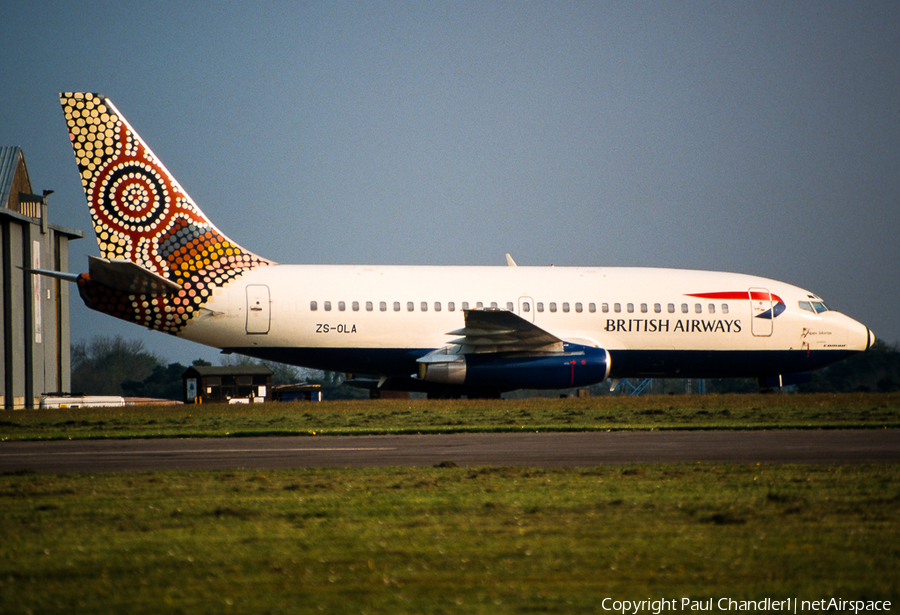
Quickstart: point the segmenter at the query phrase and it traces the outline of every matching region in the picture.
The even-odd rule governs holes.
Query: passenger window
[[[541,312],[541,314],[544,310],[544,306],[543,302],[537,302],[536,304],[536,308],[537,312]]]
[[[686,314],[687,313],[689,312],[689,308],[688,304],[684,303],[681,306],[681,312]]]
[[[359,311],[359,302],[357,301],[353,301],[351,305],[353,311]]]
[[[441,310],[441,303],[439,302],[435,302],[434,306],[434,310],[437,312],[440,312]]]
[[[413,312],[414,310],[414,302],[412,301],[408,301],[407,304],[407,311],[409,312]]]
[[[588,308],[590,313],[596,313],[596,304],[592,302],[590,302]]]
[[[331,302],[329,301],[325,301],[324,304],[324,310],[327,311],[331,311]]]
[[[582,303],[578,302],[576,302],[575,305],[575,309],[576,313],[580,313],[584,310],[583,309]]]
[[[724,314],[728,314],[729,312],[729,308],[728,304],[722,304],[721,309],[722,313]]]
[[[373,311],[374,305],[373,307],[373,302],[369,301],[367,301],[366,304],[366,311],[370,311],[369,312]]]
[[[654,306],[654,312],[657,313],[661,313],[662,311],[662,307],[660,303],[655,303]]]
[[[562,311],[566,313],[567,313],[570,311],[570,307],[568,302],[563,302],[562,305]]]
[[[313,311],[317,311],[317,302],[315,301],[311,301],[310,304],[310,310]]]
[[[670,303],[667,305],[667,309],[668,313],[675,313],[675,304],[671,303]]]
[[[549,305],[549,311],[552,312],[556,312],[557,310],[557,306],[555,302],[551,302]]]
[[[492,309],[498,309],[498,306],[497,302],[491,302],[490,307]]]
[[[477,302],[476,303],[476,309],[483,309],[483,302],[479,302],[481,301]]]
[[[507,302],[507,310],[512,312],[515,308],[513,303],[511,302]]]
[[[451,302],[453,301],[449,302],[448,303],[448,311],[452,312],[455,311],[455,302]]]
[[[641,313],[647,313],[648,311],[648,305],[645,303],[641,303],[640,306]]]
[[[341,311],[345,311],[346,307],[346,305],[344,301],[339,301],[338,304],[338,310]]]
[[[399,312],[401,309],[401,305],[399,301],[395,301],[394,303],[393,301],[393,309],[395,312]]]
[[[604,313],[608,313],[609,311],[609,307],[608,303],[602,303],[601,306],[601,311]]]
[[[627,312],[629,313],[633,313],[634,311],[634,304],[630,303],[628,303],[626,307],[627,307]]]
[[[524,302],[522,306],[522,308],[523,312],[528,313],[530,312],[530,303],[528,302]]]
[[[379,308],[381,312],[383,312],[387,311],[387,306],[386,302],[382,301],[379,304]]]
[[[464,301],[463,303],[462,301],[461,308],[463,310],[468,310],[469,308],[469,303]]]
[[[697,314],[701,314],[702,312],[702,305],[700,304],[695,304],[695,311]]]
[[[613,305],[614,311],[616,313],[620,313],[621,311],[621,304],[619,303],[614,303],[614,307]]]
[[[424,301],[422,301],[421,304],[421,311],[423,312],[427,312],[428,310],[428,303]]]
[[[713,304],[709,304],[708,309],[709,313],[711,314],[715,314],[716,310],[715,305]]]

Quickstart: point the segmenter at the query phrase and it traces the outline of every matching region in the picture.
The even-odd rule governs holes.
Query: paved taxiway
[[[331,437],[258,437],[236,438],[12,442],[0,442],[0,473],[27,470],[50,473],[172,470],[257,469],[328,467],[429,466],[448,461],[463,466],[583,467],[609,464],[691,462],[778,463],[900,463],[900,430],[785,430],[781,431],[689,431],[479,434]]]

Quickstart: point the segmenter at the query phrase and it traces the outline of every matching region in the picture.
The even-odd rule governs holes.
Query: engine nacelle
[[[541,356],[500,356],[493,354],[441,355],[440,360],[420,361],[418,379],[430,382],[490,390],[543,389],[555,389],[587,386],[602,382],[609,376],[610,358],[607,350],[575,344],[565,343],[563,353]]]

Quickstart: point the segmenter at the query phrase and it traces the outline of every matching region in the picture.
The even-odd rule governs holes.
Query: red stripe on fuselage
[[[686,296],[709,299],[730,300],[747,300],[747,299],[764,301],[770,298],[779,303],[785,303],[778,295],[760,291],[724,291],[721,292],[686,294]]]

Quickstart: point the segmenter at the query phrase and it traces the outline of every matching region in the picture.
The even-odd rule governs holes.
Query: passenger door
[[[248,285],[246,288],[247,308],[246,331],[249,334],[268,334],[270,326],[270,296],[268,287],[265,285]]]
[[[773,332],[773,303],[771,294],[767,289],[757,288],[749,288],[751,308],[751,331],[754,336],[763,337],[771,336]]]

